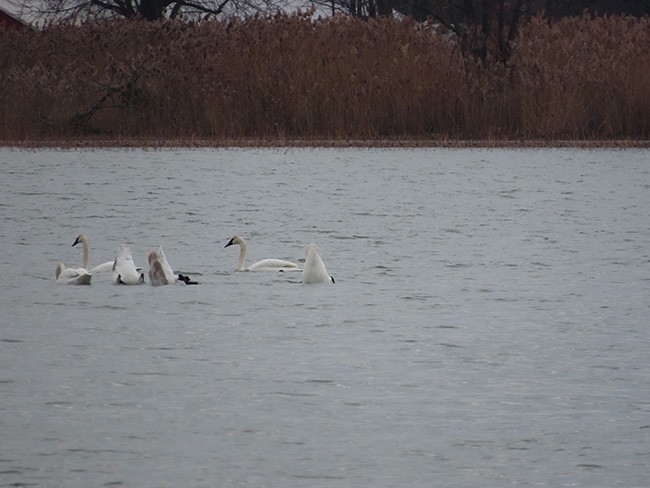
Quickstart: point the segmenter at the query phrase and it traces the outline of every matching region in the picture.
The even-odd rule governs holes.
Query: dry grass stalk
[[[0,140],[73,140],[92,135],[106,139],[245,141],[250,140],[434,140],[443,144],[450,140],[649,140],[650,132],[650,64],[646,61],[650,46],[650,18],[576,18],[550,23],[540,16],[523,25],[509,64],[483,64],[462,56],[444,31],[407,21],[388,19],[365,21],[344,17],[316,21],[305,15],[281,15],[271,18],[234,19],[228,22],[208,21],[196,24],[177,22],[152,23],[117,20],[51,27],[41,32],[0,32]]]

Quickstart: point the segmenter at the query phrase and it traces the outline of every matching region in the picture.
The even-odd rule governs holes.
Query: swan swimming
[[[75,240],[71,247],[74,247],[80,243],[83,245],[83,263],[82,267],[87,270],[89,265],[90,255],[90,249],[88,237],[84,234],[80,234]],[[97,273],[108,272],[112,271],[113,267],[114,261],[108,261],[89,270],[90,274]]]
[[[112,273],[112,280],[113,284],[118,284],[135,285],[144,283],[144,276],[135,265],[133,261],[130,249],[125,246],[121,246],[113,264]]]
[[[248,267],[245,267],[245,261],[247,249],[245,240],[239,235],[235,235],[225,246],[226,248],[233,245],[238,244],[240,245],[240,251],[238,263],[234,271],[300,271],[300,270],[297,264],[289,261],[271,258],[262,260],[255,263]]]
[[[320,252],[316,244],[311,243],[306,247],[305,254],[305,262],[303,270],[303,283],[307,284],[322,283],[335,283],[334,278],[328,274],[320,255]]]
[[[66,268],[64,263],[60,262],[56,268],[55,273],[57,283],[76,285],[90,285],[92,276],[85,268]]]
[[[150,267],[149,274],[150,282],[153,286],[172,284],[181,281],[188,285],[195,285],[199,283],[190,280],[191,278],[182,274],[175,275],[166,258],[161,245],[157,251],[151,251],[148,256],[148,259]]]

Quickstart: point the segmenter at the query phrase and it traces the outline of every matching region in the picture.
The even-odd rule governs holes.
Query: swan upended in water
[[[188,285],[194,285],[199,284],[195,281],[192,281],[190,277],[182,274],[176,275],[168,262],[161,246],[160,245],[158,251],[151,251],[148,256],[149,265],[150,265],[149,275],[150,283],[155,286],[173,284],[180,281]]]
[[[224,246],[227,247],[237,244],[240,246],[240,251],[238,263],[234,271],[300,271],[300,270],[297,264],[289,261],[271,258],[261,260],[248,267],[245,267],[245,261],[247,249],[246,242],[240,235],[236,235]]]
[[[66,268],[64,263],[60,262],[56,268],[55,273],[57,283],[77,285],[90,285],[92,276],[85,268]]]
[[[82,267],[86,270],[91,274],[96,273],[111,272],[113,268],[114,261],[109,261],[95,267],[89,270],[90,250],[89,242],[88,237],[84,234],[80,234],[75,240],[71,247],[74,247],[80,243],[83,245],[83,262]]]
[[[177,279],[165,256],[161,246],[157,251],[151,251],[148,256],[149,265],[150,265],[149,275],[150,283],[155,286],[161,285],[174,284]]]
[[[306,247],[305,254],[305,262],[303,270],[303,283],[307,284],[324,283],[333,283],[335,282],[333,277],[329,275],[321,258],[319,249],[316,244],[311,243]]]
[[[121,246],[113,264],[112,273],[112,282],[115,284],[135,285],[144,283],[144,276],[135,265],[133,261],[130,249],[125,246]]]

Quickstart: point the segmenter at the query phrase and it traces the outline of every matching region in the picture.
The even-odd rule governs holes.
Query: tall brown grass
[[[478,61],[460,51],[446,32],[406,20],[385,19],[365,21],[346,17],[318,20],[300,14],[191,24],[178,21],[154,23],[120,20],[50,27],[42,31],[0,32],[0,140],[72,139],[96,134],[106,138],[137,138],[234,140],[243,139],[382,139],[576,139],[650,139],[650,19],[646,17],[572,18],[553,23],[539,16],[523,24],[508,63]]]

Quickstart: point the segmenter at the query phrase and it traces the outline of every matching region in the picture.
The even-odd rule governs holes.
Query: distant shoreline
[[[200,139],[111,139],[90,138],[86,139],[58,140],[53,139],[43,140],[0,141],[0,147],[20,149],[45,149],[49,148],[66,149],[97,148],[141,148],[154,149],[177,148],[321,148],[448,148],[452,149],[473,148],[531,148],[563,148],[596,149],[606,148],[617,149],[650,149],[650,140],[549,140],[428,140],[416,139],[338,140],[265,139],[244,139],[222,140]]]

